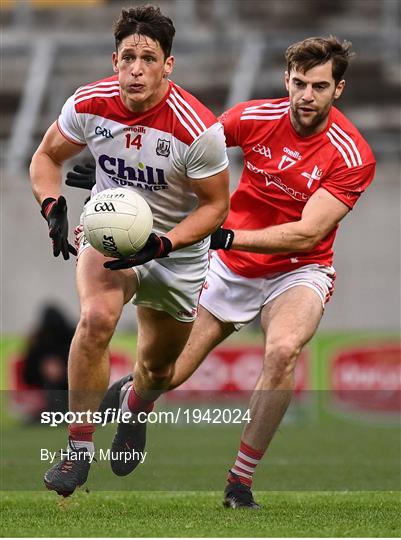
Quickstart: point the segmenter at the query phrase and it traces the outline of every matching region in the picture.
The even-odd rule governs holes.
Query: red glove
[[[66,199],[61,195],[57,200],[50,197],[45,199],[42,203],[42,215],[47,221],[49,229],[49,236],[52,240],[53,248],[53,256],[58,257],[61,252],[65,260],[69,259],[69,254],[77,255],[77,251],[68,241],[68,229],[67,208]]]

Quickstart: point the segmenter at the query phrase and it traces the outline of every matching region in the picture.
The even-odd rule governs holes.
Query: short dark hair
[[[117,51],[124,38],[133,34],[138,34],[149,37],[160,44],[166,58],[170,56],[175,30],[172,20],[161,13],[160,8],[152,5],[145,5],[134,8],[123,9],[119,18],[113,25],[114,36]]]
[[[294,68],[304,73],[316,66],[332,60],[332,74],[336,84],[341,80],[348,66],[350,59],[355,55],[351,50],[352,43],[345,40],[341,43],[334,35],[327,38],[323,37],[312,37],[296,43],[288,47],[285,56],[287,63],[288,74]]]

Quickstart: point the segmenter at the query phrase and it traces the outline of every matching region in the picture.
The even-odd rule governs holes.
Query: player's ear
[[[118,54],[117,52],[113,52],[112,57],[113,72],[118,73],[118,68],[117,64],[118,60]]]
[[[334,95],[334,99],[338,99],[342,94],[345,86],[345,80],[342,80],[337,84]]]
[[[163,77],[166,78],[172,73],[175,61],[175,59],[172,55],[165,60],[164,68],[164,72]]]
[[[287,91],[289,91],[289,79],[290,77],[288,71],[285,71],[285,86]]]

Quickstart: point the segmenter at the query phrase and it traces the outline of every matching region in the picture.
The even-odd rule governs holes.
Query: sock
[[[253,449],[241,440],[240,446],[234,466],[231,469],[227,478],[228,483],[238,481],[231,473],[238,475],[240,482],[250,487],[252,486],[253,475],[258,464],[264,455],[264,451]]]
[[[72,443],[72,445],[68,444],[67,449],[75,449],[85,448],[91,453],[95,452],[94,451],[93,434],[95,430],[95,426],[92,424],[69,424],[69,437]]]
[[[144,399],[138,395],[132,385],[130,389],[126,392],[121,407],[122,412],[132,412],[134,413],[145,412],[147,413],[152,411],[154,407],[154,401],[149,401]]]

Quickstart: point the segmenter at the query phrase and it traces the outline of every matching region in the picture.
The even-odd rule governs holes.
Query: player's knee
[[[290,338],[283,338],[278,341],[272,342],[268,342],[266,346],[264,368],[264,375],[270,380],[272,387],[277,386],[293,374],[298,356],[299,356],[301,349],[300,345],[294,340]]]
[[[84,337],[88,344],[95,342],[108,342],[114,331],[118,320],[118,316],[105,306],[100,304],[96,305],[95,304],[82,309],[79,325],[79,330]]]

